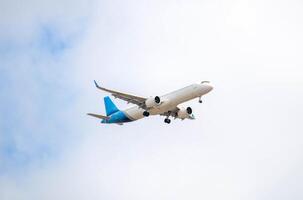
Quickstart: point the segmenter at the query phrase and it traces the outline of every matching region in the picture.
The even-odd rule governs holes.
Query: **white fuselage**
[[[178,90],[172,92],[167,94],[160,97],[161,101],[161,103],[150,109],[147,111],[152,115],[158,115],[169,111],[174,109],[180,104],[187,101],[200,97],[204,95],[212,90],[212,86],[211,86],[207,84],[193,84]],[[140,119],[144,117],[142,113],[146,111],[138,106],[134,106],[132,107],[127,109],[123,111],[127,117],[128,117],[132,120],[136,120]]]

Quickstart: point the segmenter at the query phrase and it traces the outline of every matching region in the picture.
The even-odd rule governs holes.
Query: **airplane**
[[[125,123],[135,121],[151,115],[158,115],[165,116],[164,123],[170,124],[171,120],[168,118],[173,117],[174,119],[178,118],[182,120],[187,119],[195,119],[193,112],[191,107],[183,108],[185,107],[179,107],[179,104],[186,102],[195,98],[199,98],[199,103],[202,103],[201,97],[206,94],[210,92],[213,88],[209,83],[209,81],[203,81],[199,84],[193,84],[178,90],[172,92],[162,96],[154,96],[147,98],[124,93],[105,88],[99,86],[95,80],[94,81],[96,88],[109,93],[116,98],[123,100],[129,103],[135,104],[136,105],[127,109],[123,110],[118,109],[109,96],[104,97],[104,103],[106,112],[106,116],[92,113],[86,113],[88,115],[101,119],[101,123],[106,124],[115,124],[122,125]]]

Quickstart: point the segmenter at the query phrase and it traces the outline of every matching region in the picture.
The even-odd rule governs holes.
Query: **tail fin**
[[[106,96],[105,98],[104,96],[104,102],[106,111],[106,115],[108,116],[120,110],[115,106],[115,105],[110,98],[111,97]]]

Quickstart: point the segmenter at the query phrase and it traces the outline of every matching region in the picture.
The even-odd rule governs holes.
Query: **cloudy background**
[[[198,199],[291,199],[298,200],[303,198],[303,87],[303,4],[300,0],[281,1],[266,0],[248,1],[244,0],[216,1],[122,1],[66,0],[42,1],[0,0],[0,200],[41,199],[106,199],[110,200],[127,199]],[[215,89],[203,98],[204,104],[199,104],[194,100],[185,104],[193,107],[197,120],[174,121],[169,125],[163,123],[163,117],[154,117],[121,126],[99,124],[98,120],[85,116],[87,112],[105,113],[102,98],[107,94],[95,89],[93,83],[94,78],[104,86],[142,96],[160,95],[194,82],[210,80]],[[121,109],[130,106],[120,101],[114,100]]]

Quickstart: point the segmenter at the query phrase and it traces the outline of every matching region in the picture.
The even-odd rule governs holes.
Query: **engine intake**
[[[186,110],[188,114],[192,114],[192,108],[191,107],[187,107]]]
[[[145,103],[146,107],[149,108],[154,107],[160,104],[161,102],[161,100],[159,96],[154,96],[156,97],[151,97],[146,100]]]
[[[160,97],[158,96],[157,95],[154,99],[157,104],[159,104],[161,101]]]
[[[181,108],[178,112],[177,114],[178,118],[182,119],[189,118],[190,118],[190,117],[192,113],[192,108],[191,107],[187,107],[185,110],[185,108]]]

